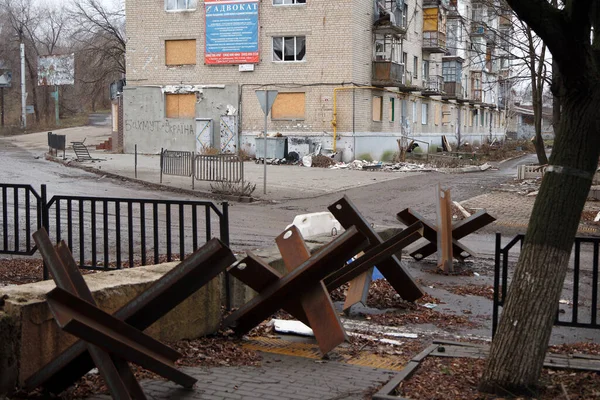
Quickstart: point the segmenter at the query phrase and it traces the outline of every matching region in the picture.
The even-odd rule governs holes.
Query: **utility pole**
[[[27,96],[26,89],[25,64],[25,45],[21,42],[20,46],[21,68],[21,127],[25,130],[27,126],[26,105],[26,100]]]

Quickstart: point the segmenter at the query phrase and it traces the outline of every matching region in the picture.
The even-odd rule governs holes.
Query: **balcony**
[[[401,9],[397,8],[396,4],[396,0],[376,0],[379,13],[379,18],[374,23],[374,33],[390,35],[404,35],[407,31],[407,17]]]
[[[447,53],[446,42],[446,37],[445,33],[437,31],[423,31],[423,40],[422,51],[429,53]]]
[[[418,90],[418,88],[412,85],[412,76],[410,72],[405,70],[404,64],[400,64],[389,61],[373,61],[372,78],[372,85],[378,87],[397,87],[402,90],[413,91]]]
[[[425,80],[424,91],[421,93],[426,96],[433,95],[441,95],[444,90],[444,81],[442,76],[430,76]]]
[[[477,103],[482,103],[483,99],[482,93],[482,89],[472,89],[471,94],[471,96],[470,100]]]
[[[460,82],[445,82],[444,85],[444,93],[445,91],[444,98],[445,100],[451,99],[462,100],[464,97],[462,86]]]

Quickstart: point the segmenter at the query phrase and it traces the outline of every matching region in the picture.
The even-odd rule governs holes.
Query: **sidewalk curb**
[[[60,158],[51,156],[46,153],[45,156],[46,160],[64,165],[66,167],[75,168],[80,169],[93,174],[135,183],[154,189],[162,191],[167,191],[185,194],[195,197],[204,197],[212,200],[229,201],[234,201],[240,203],[246,203],[255,202],[258,200],[252,197],[250,201],[241,198],[241,196],[225,195],[220,195],[210,192],[200,191],[175,187],[158,183],[150,182],[135,178],[128,177],[109,172],[104,171],[82,164],[75,160],[63,160]]]

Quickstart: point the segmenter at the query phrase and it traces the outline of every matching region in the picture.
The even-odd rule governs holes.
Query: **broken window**
[[[165,63],[167,66],[188,65],[196,65],[196,42],[195,38],[190,40],[165,40]]]
[[[305,36],[294,36],[290,37],[273,37],[273,61],[281,61],[288,62],[303,61],[305,60],[306,46],[306,40]]]
[[[395,99],[394,97],[390,97],[389,108],[389,120],[390,122],[394,122],[395,120]]]
[[[412,104],[413,124],[417,122],[417,104],[415,100]]]
[[[377,122],[381,122],[382,120],[383,96],[373,96],[372,103],[372,120]]]
[[[422,111],[421,113],[422,121],[421,121],[423,125],[429,124],[428,123],[428,104],[426,103],[422,103]]]
[[[285,5],[302,4],[306,4],[306,0],[273,0],[273,5]]]
[[[182,10],[195,10],[197,5],[197,0],[165,0],[165,8],[167,11]]]
[[[271,119],[276,120],[303,120],[305,117],[305,92],[290,92],[282,93],[280,92],[277,96],[271,110]]]
[[[184,94],[166,94],[165,100],[166,118],[195,118],[195,113],[196,95],[193,93],[189,94],[188,93]]]

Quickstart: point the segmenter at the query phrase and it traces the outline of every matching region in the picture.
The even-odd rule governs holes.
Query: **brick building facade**
[[[440,146],[442,134],[454,143],[459,132],[463,141],[481,141],[504,134],[504,118],[496,99],[492,102],[447,95],[442,82],[430,79],[442,74],[440,62],[434,62],[445,50],[445,43],[425,28],[445,33],[445,21],[448,4],[434,3],[435,12],[428,11],[422,0],[296,0],[246,0],[244,4],[255,4],[258,9],[258,62],[243,64],[207,64],[206,46],[207,40],[207,13],[209,3],[193,0],[127,0],[127,85],[124,91],[124,152],[131,152],[137,143],[140,152],[154,153],[163,148],[201,151],[205,147],[222,147],[230,152],[240,148],[251,154],[255,154],[255,139],[264,129],[264,116],[254,91],[265,89],[279,90],[279,94],[268,121],[269,135],[279,133],[288,138],[289,150],[305,155],[319,144],[325,149],[333,149],[333,131],[337,131],[336,150],[341,151],[346,161],[368,152],[377,160],[384,152],[397,150],[396,140],[401,134]],[[226,131],[235,131],[234,145],[225,148],[224,142],[233,140]],[[240,1],[232,0],[217,4],[235,6]]]

